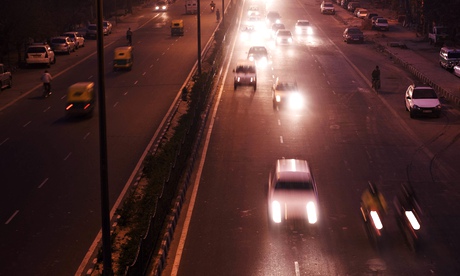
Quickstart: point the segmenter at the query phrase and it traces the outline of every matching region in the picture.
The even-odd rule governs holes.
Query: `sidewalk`
[[[422,81],[435,89],[439,96],[444,97],[454,105],[460,106],[460,81],[458,77],[441,67],[438,60],[439,47],[435,47],[421,37],[418,37],[414,31],[404,27],[397,21],[396,12],[386,9],[384,10],[376,8],[366,1],[362,5],[371,12],[374,12],[388,19],[390,26],[390,30],[386,32],[371,30],[363,30],[366,40],[371,41],[381,46],[382,51],[387,53],[397,62]],[[353,14],[347,11],[338,5],[336,5],[337,16],[341,17],[345,22],[360,20],[353,16]]]

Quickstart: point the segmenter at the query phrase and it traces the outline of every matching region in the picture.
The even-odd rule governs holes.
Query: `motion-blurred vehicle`
[[[377,30],[384,31],[388,31],[389,29],[389,25],[387,19],[383,18],[377,18],[375,21],[374,25],[373,23],[373,28]]]
[[[5,88],[11,88],[12,86],[12,75],[10,71],[2,64],[0,64],[0,91]]]
[[[333,3],[329,1],[323,1],[320,6],[320,10],[321,14],[330,14],[334,15],[335,13],[335,9]]]
[[[362,31],[357,27],[350,27],[346,28],[343,34],[343,40],[347,43],[363,43],[364,41],[364,35]]]
[[[410,112],[410,118],[414,118],[418,116],[425,115],[431,115],[436,117],[440,117],[442,106],[438,97],[436,93],[432,87],[426,86],[418,86],[412,83],[407,89],[405,95],[405,106],[406,110]]]
[[[349,2],[347,6],[347,10],[353,13],[354,13],[355,9],[360,7],[360,3],[355,1],[351,1],[353,2]]]
[[[111,22],[109,21],[103,21],[103,31],[104,35],[108,35],[112,33],[112,27],[113,27]]]
[[[265,19],[267,26],[271,26],[275,23],[281,23],[281,17],[279,13],[275,11],[269,11],[266,15]]]
[[[79,35],[79,33],[77,32],[72,31],[70,32],[66,32],[60,35],[62,36],[66,36],[70,38],[75,44],[75,48],[77,49],[81,47],[84,47],[84,42],[85,40],[83,36]]]
[[[182,19],[171,20],[171,27],[170,25],[171,31],[171,36],[180,35],[178,36],[183,36],[184,34],[184,23]]]
[[[165,1],[157,1],[154,6],[154,11],[159,12],[163,12],[168,10],[168,3]]]
[[[274,39],[277,31],[282,29],[286,29],[285,25],[282,23],[275,23],[271,25],[271,29],[270,33],[271,32],[270,36]]]
[[[67,118],[78,116],[92,116],[94,109],[95,105],[95,101],[94,82],[79,82],[70,86],[67,93],[66,104],[65,110]]]
[[[307,20],[297,20],[296,24],[295,25],[295,30],[296,34],[305,34],[309,35],[313,34],[313,31],[310,22]]]
[[[61,37],[55,37],[51,38],[50,43],[51,48],[52,48],[55,53],[63,53],[70,54],[71,52],[75,52],[76,48],[75,49],[75,44],[69,37],[63,36],[59,36]]]
[[[265,46],[251,46],[248,52],[247,59],[255,62],[257,67],[265,67],[268,63],[269,59],[268,52]]]
[[[368,188],[363,193],[361,199],[361,205],[360,209],[363,220],[366,227],[366,231],[370,240],[372,241],[373,245],[378,246],[381,240],[384,236],[384,226],[383,219],[386,213],[387,204],[383,195],[378,190],[374,183],[369,182]]]
[[[254,16],[252,15],[259,16],[260,16],[260,10],[258,6],[252,5],[251,5],[248,10],[247,15],[250,16]]]
[[[133,48],[130,46],[122,46],[124,47],[119,47],[115,48],[114,52],[113,69],[115,71],[122,69],[125,69],[130,71],[132,69],[134,57],[133,52]]]
[[[293,37],[291,31],[285,29],[281,29],[277,31],[275,35],[275,39],[276,45],[291,45],[293,42]]]
[[[317,186],[308,163],[306,160],[294,159],[278,159],[273,170],[269,173],[268,188],[268,214],[270,225],[276,225],[291,220],[299,220],[314,224],[318,222],[318,195]]]
[[[45,64],[48,68],[52,64],[56,63],[55,53],[54,52],[48,44],[44,43],[34,43],[36,44],[29,45],[26,51],[25,59],[27,65],[36,64]]]
[[[237,63],[236,67],[233,71],[234,75],[234,90],[236,91],[237,87],[240,86],[252,86],[254,91],[257,89],[257,74],[256,65],[254,61],[246,60],[238,60]]]
[[[258,31],[256,31],[255,26],[250,24],[243,25],[240,31],[240,36],[243,41],[247,41],[251,40],[258,35]]]
[[[272,87],[272,94],[273,108],[283,108],[285,107],[289,109],[301,109],[304,105],[304,99],[302,95],[299,91],[296,81],[288,79],[281,79],[277,77]]]

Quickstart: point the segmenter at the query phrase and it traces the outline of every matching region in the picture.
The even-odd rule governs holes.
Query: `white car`
[[[373,28],[378,29],[376,30],[388,31],[389,29],[389,25],[387,19],[383,18],[377,18],[374,23]]]
[[[454,74],[458,77],[460,77],[460,65],[455,65],[453,68],[453,70]]]
[[[405,106],[406,110],[410,112],[410,117],[413,118],[420,115],[432,115],[436,117],[440,116],[442,106],[436,93],[432,87],[426,86],[417,86],[413,84],[407,88],[405,95]]]
[[[66,36],[70,38],[75,44],[75,48],[77,49],[81,47],[84,47],[85,40],[84,37],[77,32],[73,31],[69,31],[71,32],[66,32],[61,35],[62,36]]]
[[[292,159],[277,159],[275,169],[269,174],[268,191],[268,212],[271,225],[275,225],[291,219],[299,219],[307,221],[310,225],[318,222],[318,194],[316,184],[309,166],[306,160]]]
[[[276,79],[272,87],[272,94],[273,108],[286,107],[290,109],[299,109],[303,107],[304,103],[304,98],[298,89],[297,83],[293,80],[284,79],[276,78]]]
[[[293,43],[293,39],[291,31],[290,31],[286,29],[281,29],[277,31],[275,35],[275,39],[276,45],[289,45]]]
[[[45,64],[48,68],[52,64],[56,63],[55,53],[54,52],[48,44],[44,44],[36,43],[37,44],[33,44],[28,47],[25,56],[26,63],[27,65],[36,64]]]
[[[356,16],[359,18],[363,19],[366,18],[367,14],[368,14],[368,10],[363,8],[362,9],[358,9],[360,10],[358,11]]]
[[[330,14],[334,15],[335,13],[335,9],[333,3],[329,1],[323,1],[320,6],[321,15],[322,14]]]
[[[296,34],[305,34],[309,35],[313,34],[312,28],[310,22],[307,20],[297,20],[296,24],[295,25],[295,30]]]

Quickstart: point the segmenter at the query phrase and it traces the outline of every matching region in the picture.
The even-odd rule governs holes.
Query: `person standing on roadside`
[[[374,70],[372,72],[372,88],[376,89],[380,89],[380,71],[379,66],[376,66]]]
[[[218,8],[216,11],[216,19],[218,23],[220,20],[220,12]]]

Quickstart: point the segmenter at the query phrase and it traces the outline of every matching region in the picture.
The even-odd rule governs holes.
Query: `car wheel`
[[[412,119],[416,117],[414,112],[411,108],[409,111],[410,115],[410,119],[411,117]]]
[[[12,80],[10,77],[9,83],[7,87],[10,88],[12,88]]]

